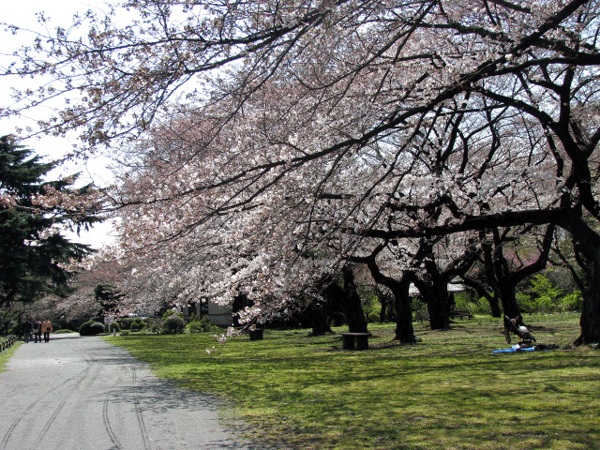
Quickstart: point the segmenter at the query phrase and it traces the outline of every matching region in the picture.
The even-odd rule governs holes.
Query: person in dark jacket
[[[34,326],[34,339],[35,343],[40,342],[42,342],[42,323],[40,320],[36,320]]]
[[[33,323],[31,319],[27,319],[23,324],[22,327],[22,331],[24,339],[25,342],[28,343],[31,337],[31,334],[33,330]]]

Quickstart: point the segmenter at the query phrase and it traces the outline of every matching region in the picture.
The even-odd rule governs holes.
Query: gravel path
[[[169,382],[156,378],[145,364],[139,362],[123,349],[112,346],[97,337],[81,337],[74,335],[52,335],[50,343],[29,343],[21,345],[0,375],[0,450],[162,450],[191,449],[195,450],[248,449],[223,428],[219,420],[219,401],[216,397],[176,388]]]

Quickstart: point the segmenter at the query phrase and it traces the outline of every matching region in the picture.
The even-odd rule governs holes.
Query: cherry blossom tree
[[[189,280],[196,279],[199,263],[207,255],[198,249],[233,249],[207,259],[222,271],[206,292],[222,292],[241,281],[255,298],[277,298],[282,286],[302,285],[307,273],[334,270],[342,259],[376,248],[379,242],[411,238],[424,239],[491,228],[555,223],[584,241],[594,268],[582,315],[583,342],[600,339],[600,238],[581,218],[581,208],[600,220],[595,181],[595,155],[600,133],[597,127],[598,3],[587,0],[515,3],[503,1],[327,1],[183,2],[129,1],[125,6],[140,18],[120,28],[116,19],[94,20],[91,14],[77,19],[72,30],[61,29],[21,52],[21,63],[9,68],[6,73],[51,78],[44,89],[16,93],[15,105],[1,112],[8,115],[60,98],[67,100],[54,117],[39,122],[43,131],[57,133],[79,128],[84,148],[120,142],[124,159],[139,163],[142,172],[129,175],[151,195],[114,195],[121,203],[137,206],[128,211],[143,239],[136,240],[132,229],[127,240],[138,251],[163,250],[171,261],[187,261]],[[128,136],[147,138],[149,130],[162,130],[158,123],[183,137],[154,155],[157,172],[144,177],[145,141],[135,147],[118,140]],[[183,133],[170,118],[176,113],[191,118],[180,123],[194,133]],[[179,160],[177,144],[192,150]],[[179,237],[195,237],[194,246]],[[185,256],[191,247],[198,260]]]

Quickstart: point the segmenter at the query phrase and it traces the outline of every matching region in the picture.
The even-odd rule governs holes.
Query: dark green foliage
[[[91,321],[83,323],[79,331],[81,336],[92,336],[100,334],[105,331],[105,327],[103,323]]]
[[[549,277],[543,274],[537,274],[529,280],[527,289],[517,294],[517,298],[522,311],[528,313],[555,313],[581,310],[582,305],[582,297],[580,291],[574,291],[566,295],[563,289],[555,284]]]
[[[118,306],[119,302],[124,296],[124,294],[120,293],[117,289],[112,286],[108,285],[100,285],[95,286],[94,293],[95,299],[101,303],[103,311],[114,313],[118,313]]]
[[[131,325],[134,321],[134,319],[130,318],[124,318],[119,321],[120,326],[122,330],[129,330],[129,329]]]
[[[178,315],[172,315],[165,320],[164,319],[163,328],[163,333],[168,334],[173,334],[182,333],[185,328],[185,322],[183,318]]]
[[[105,332],[105,327],[103,323],[97,322],[93,322],[90,327],[91,335],[97,335]]]
[[[376,312],[372,312],[368,315],[367,319],[368,323],[377,323],[380,321],[380,317],[378,313]]]
[[[344,314],[342,312],[338,311],[334,311],[330,316],[331,326],[341,326],[345,324],[346,322],[346,318]]]
[[[114,322],[110,324],[109,324],[108,328],[108,332],[111,333],[114,331],[118,332],[120,331],[120,327],[118,322]]]
[[[0,306],[15,301],[34,301],[47,293],[66,294],[66,286],[72,275],[62,264],[74,260],[80,260],[91,253],[91,249],[85,245],[71,243],[59,233],[48,233],[48,231],[59,225],[78,230],[100,220],[94,216],[98,211],[96,208],[80,207],[76,200],[90,193],[90,185],[80,189],[71,188],[77,177],[52,181],[43,181],[48,173],[56,167],[56,163],[42,163],[38,156],[34,156],[32,151],[15,144],[10,137],[5,136],[0,138]],[[53,201],[38,201],[34,200],[53,193],[54,197]],[[76,199],[74,205],[64,205],[63,198]]]
[[[186,328],[190,333],[207,332],[215,332],[221,329],[216,325],[206,316],[201,319],[192,321],[188,324]]]
[[[163,313],[163,314],[161,318],[163,319],[161,320],[165,320],[172,316],[176,314],[176,312],[174,310],[170,309]]]
[[[135,318],[137,319],[134,319],[129,328],[129,330],[134,331],[139,331],[145,328],[146,328],[146,323],[141,319],[139,318]]]

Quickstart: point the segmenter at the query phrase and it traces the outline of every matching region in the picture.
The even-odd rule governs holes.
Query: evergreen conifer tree
[[[81,188],[73,188],[76,176],[50,181],[44,179],[58,163],[45,163],[31,150],[16,144],[11,136],[0,137],[0,307],[17,301],[26,302],[34,301],[48,293],[59,294],[64,291],[73,273],[67,267],[71,261],[79,261],[94,251],[89,246],[71,242],[61,234],[65,228],[78,231],[86,229],[101,219],[98,215],[101,206],[94,199],[94,190],[90,184]]]

